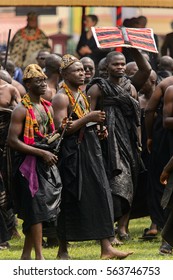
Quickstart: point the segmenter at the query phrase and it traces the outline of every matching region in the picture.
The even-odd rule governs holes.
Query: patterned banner
[[[153,30],[149,28],[136,28],[114,27],[92,27],[92,31],[98,47],[101,48],[106,48],[127,47],[131,47],[144,50],[150,52],[158,53],[157,47],[154,39]]]

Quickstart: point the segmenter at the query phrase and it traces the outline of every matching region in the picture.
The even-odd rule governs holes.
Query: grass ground
[[[129,229],[132,239],[128,241],[124,242],[124,244],[119,247],[118,246],[119,250],[128,251],[134,251],[134,254],[128,257],[129,260],[173,260],[173,255],[163,256],[159,254],[159,249],[161,242],[161,237],[158,233],[158,238],[152,241],[143,241],[138,238],[142,236],[143,229],[150,225],[150,221],[148,217],[144,218],[136,219],[130,221]],[[89,241],[87,242],[75,242],[77,243],[70,242],[69,249],[69,254],[73,260],[99,260],[100,254],[100,247],[98,241]],[[21,254],[24,238],[21,229],[21,222],[19,221],[18,229],[21,234],[21,239],[13,239],[9,241],[10,245],[10,248],[5,250],[0,250],[0,260],[19,260]],[[46,260],[56,260],[57,251],[57,247],[52,248],[44,248],[43,253]],[[33,256],[34,259],[34,253]]]

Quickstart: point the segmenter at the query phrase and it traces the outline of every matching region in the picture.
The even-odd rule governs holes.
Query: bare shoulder
[[[172,92],[173,90],[173,85],[169,85],[166,90],[166,92]]]
[[[168,87],[172,85],[173,83],[173,76],[169,76],[171,77],[168,77],[162,80],[157,86],[164,90],[164,92],[167,88]]]
[[[25,119],[26,115],[26,110],[27,112],[26,108],[21,104],[23,103],[19,103],[13,110],[12,114],[12,118],[16,120],[18,119],[19,121]]]
[[[87,91],[87,95],[92,95],[101,96],[101,91],[98,85],[96,84],[92,85]]]
[[[17,93],[18,94],[19,93],[16,87],[12,84],[6,84],[6,88],[8,89],[11,94],[16,94]]]
[[[61,107],[68,106],[69,104],[69,99],[68,97],[63,90],[60,89],[54,96],[52,100],[52,106],[54,107],[58,107],[56,106]]]
[[[15,89],[15,88],[12,84],[6,83],[6,87],[11,90]]]
[[[173,98],[173,85],[169,85],[171,86],[168,86],[165,92],[164,99],[169,98],[172,100]]]
[[[24,86],[17,81],[13,79],[12,81],[12,85],[16,88],[17,88],[17,89],[22,97],[26,94],[26,91]]]

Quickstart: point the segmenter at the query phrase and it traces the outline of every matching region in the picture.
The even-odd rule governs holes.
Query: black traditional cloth
[[[164,192],[162,197],[161,204],[164,210],[165,209],[169,209],[168,217],[164,225],[163,229],[161,233],[162,238],[170,245],[173,247],[173,172],[171,172],[169,176],[167,184],[165,188],[164,187]]]
[[[10,124],[11,114],[12,110],[4,108],[0,108],[0,243],[10,240],[11,236],[11,229],[14,227],[15,223],[15,216],[13,212],[12,206],[13,206],[11,194],[11,174],[12,176],[11,169],[11,152],[9,147],[7,147],[6,141],[8,132],[9,122]]]
[[[153,128],[152,141],[152,151],[150,155],[149,166],[148,171],[149,185],[148,192],[149,204],[148,202],[149,207],[149,211],[152,222],[158,226],[158,228],[163,228],[167,218],[169,211],[166,209],[164,210],[161,205],[161,200],[164,192],[164,188],[160,181],[160,176],[163,169],[169,160],[173,153],[173,134],[172,130],[163,128],[163,116],[162,112],[163,108],[163,101],[162,98],[157,109],[157,116],[154,122]]]
[[[101,90],[102,96],[103,109],[106,114],[106,124],[108,131],[108,138],[102,141],[102,149],[104,158],[105,166],[113,196],[114,204],[114,219],[118,218],[129,211],[130,207],[131,207],[137,183],[140,159],[138,149],[138,144],[137,128],[140,124],[140,108],[138,102],[130,96],[130,92],[122,88],[123,84],[121,86],[113,84],[108,81],[101,78],[94,78],[87,87],[87,91],[92,85],[97,84]],[[123,78],[126,89],[129,89],[129,82],[127,79]]]
[[[11,188],[11,167],[12,169],[11,162],[11,158],[12,154],[10,149],[7,145],[6,141],[8,133],[9,123],[10,123],[12,110],[4,108],[0,108],[0,159],[1,165],[0,163],[1,183],[1,191],[5,191],[8,196],[8,200],[9,199]],[[2,187],[4,184],[4,190],[3,187]]]
[[[11,224],[11,218],[10,220],[9,212],[6,207],[7,202],[6,193],[3,180],[1,173],[0,174],[0,243],[2,243],[6,241],[10,240],[11,236],[10,234]]]
[[[62,184],[58,169],[56,165],[51,166],[53,167],[48,167],[42,159],[36,156],[36,170],[38,178],[39,186],[38,190],[33,197],[29,188],[29,183],[21,173],[19,169],[21,165],[24,160],[26,155],[22,155],[17,152],[16,153],[14,164],[13,185],[14,191],[15,211],[19,218],[23,220],[23,232],[26,233],[31,226],[38,223],[43,223],[43,232],[46,232],[46,227],[44,230],[44,226],[50,228],[57,226],[57,221],[58,215],[60,211],[59,204],[60,206]]]
[[[44,222],[43,227],[45,223],[51,224],[54,228],[57,224],[57,220],[60,209],[59,206],[61,198],[61,192],[62,186],[58,168],[55,164],[51,167],[46,164],[43,158],[28,154],[23,154],[16,150],[13,164],[13,182],[14,196],[15,210],[18,217],[23,220],[23,232],[26,233],[32,225]],[[37,126],[37,122],[31,105],[27,96],[23,104],[31,115],[31,117],[29,116],[29,127],[32,131],[30,139],[32,139],[32,143],[28,142],[28,143],[37,148],[47,150],[53,152],[58,140],[57,139],[49,144],[48,141],[52,136],[52,132],[54,132],[54,125],[52,117],[46,106],[45,111],[49,119],[49,126],[51,128],[51,134],[47,135],[43,135],[38,129],[40,128],[34,129],[34,118]],[[26,138],[23,136],[29,136],[26,134],[20,136],[21,141],[25,142]],[[33,75],[32,71],[29,71],[29,75]],[[31,69],[27,70],[35,70],[35,66]],[[26,115],[26,121],[28,120]],[[33,122],[30,123],[31,119]]]
[[[149,191],[148,176],[148,172],[150,155],[147,149],[147,144],[146,146],[147,140],[145,125],[145,115],[144,108],[142,108],[141,111],[141,141],[142,145],[141,158],[144,164],[144,169],[139,173],[138,184],[134,198],[130,214],[130,219],[134,219],[149,216],[149,210],[148,201]]]
[[[59,168],[63,184],[61,210],[58,222],[58,234],[60,239],[70,241],[99,240],[113,236],[114,236],[112,199],[109,185],[103,163],[101,149],[98,137],[93,127],[86,127],[81,129],[83,135],[81,143],[78,145],[78,139],[80,132],[65,137],[59,156],[59,161],[60,165]]]

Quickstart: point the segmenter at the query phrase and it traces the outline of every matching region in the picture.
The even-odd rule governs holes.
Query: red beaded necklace
[[[25,32],[25,28],[22,28],[21,30],[21,34],[22,38],[26,39],[27,41],[31,41],[35,40],[39,37],[40,33],[40,32],[39,28],[36,28],[35,34],[32,36],[28,36]]]

